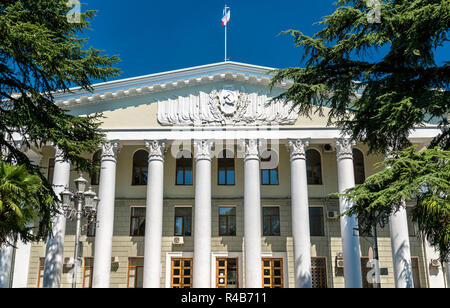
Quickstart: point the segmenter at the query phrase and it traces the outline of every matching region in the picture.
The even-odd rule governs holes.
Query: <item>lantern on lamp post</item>
[[[72,193],[67,187],[63,192],[60,193],[62,205],[62,209],[66,218],[70,220],[76,220],[76,233],[74,259],[74,269],[73,274],[72,287],[76,289],[77,279],[77,274],[81,261],[80,247],[81,223],[82,216],[86,217],[88,221],[87,226],[96,220],[97,207],[100,200],[90,186],[89,191],[85,191],[86,188],[87,180],[83,178],[82,174],[81,174],[75,181],[76,192]]]

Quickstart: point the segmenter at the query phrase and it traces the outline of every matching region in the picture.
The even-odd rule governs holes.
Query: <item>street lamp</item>
[[[74,270],[73,274],[72,287],[76,288],[78,268],[81,262],[79,252],[80,246],[81,220],[82,216],[86,217],[88,221],[87,226],[96,220],[98,203],[100,201],[91,187],[85,192],[87,180],[83,178],[81,173],[79,177],[75,180],[76,192],[73,193],[66,187],[64,191],[60,193],[62,203],[62,207],[65,217],[70,220],[76,220],[76,237],[74,257]],[[84,206],[82,205],[84,200]]]

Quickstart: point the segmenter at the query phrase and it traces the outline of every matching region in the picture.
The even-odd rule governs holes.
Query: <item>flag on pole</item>
[[[230,8],[226,6],[225,7],[223,11],[222,25],[225,26],[227,26],[227,24],[230,20],[231,15],[230,10]]]

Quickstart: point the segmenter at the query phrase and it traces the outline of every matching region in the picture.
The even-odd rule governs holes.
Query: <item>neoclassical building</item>
[[[92,93],[76,90],[72,93],[58,96],[58,105],[79,116],[102,112],[104,117],[102,126],[107,140],[96,152],[85,154],[101,166],[97,174],[83,175],[100,199],[96,223],[86,224],[82,232],[81,265],[77,274],[79,287],[143,288],[200,287],[206,288],[287,287],[373,287],[367,279],[372,238],[359,236],[357,218],[337,215],[351,205],[331,195],[363,182],[365,178],[377,172],[374,165],[385,158],[380,155],[368,155],[365,144],[353,144],[335,127],[327,127],[327,118],[314,113],[310,118],[300,117],[290,103],[270,100],[292,85],[288,81],[269,90],[270,68],[233,62],[220,63],[110,82],[95,85]],[[436,261],[438,255],[418,233],[410,218],[407,206],[391,217],[389,225],[377,229],[382,287],[443,287],[447,285],[445,271]],[[45,242],[18,246],[15,252],[12,285],[32,288],[53,287],[71,287],[75,244],[75,223],[60,216],[54,220],[54,237]],[[74,191],[74,181],[79,175],[70,162],[64,161],[58,150],[50,146],[29,149],[27,153],[52,182],[56,194],[68,187]],[[424,148],[439,131],[430,125],[413,130],[410,137],[412,143]]]

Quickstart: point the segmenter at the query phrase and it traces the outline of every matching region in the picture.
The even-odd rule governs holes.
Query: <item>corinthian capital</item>
[[[339,160],[342,159],[353,159],[353,147],[356,143],[350,139],[346,138],[337,138],[336,141],[336,147],[337,157]]]
[[[288,145],[290,152],[290,159],[292,160],[301,159],[305,160],[306,158],[306,151],[309,144],[310,139],[289,139],[288,141]]]
[[[259,160],[259,140],[257,139],[246,139],[243,141],[244,151],[244,159],[247,160],[251,159],[255,159]]]
[[[196,160],[211,160],[212,148],[214,142],[211,140],[194,140],[194,151]]]
[[[60,148],[56,146],[55,151],[55,163],[60,162],[65,162],[64,157],[64,153]]]
[[[149,151],[149,162],[152,161],[164,161],[164,156],[166,145],[166,141],[164,140],[148,140],[144,142]]]
[[[118,153],[119,151],[119,143],[118,139],[113,141],[108,141],[101,145],[101,161],[112,161],[116,162]]]

